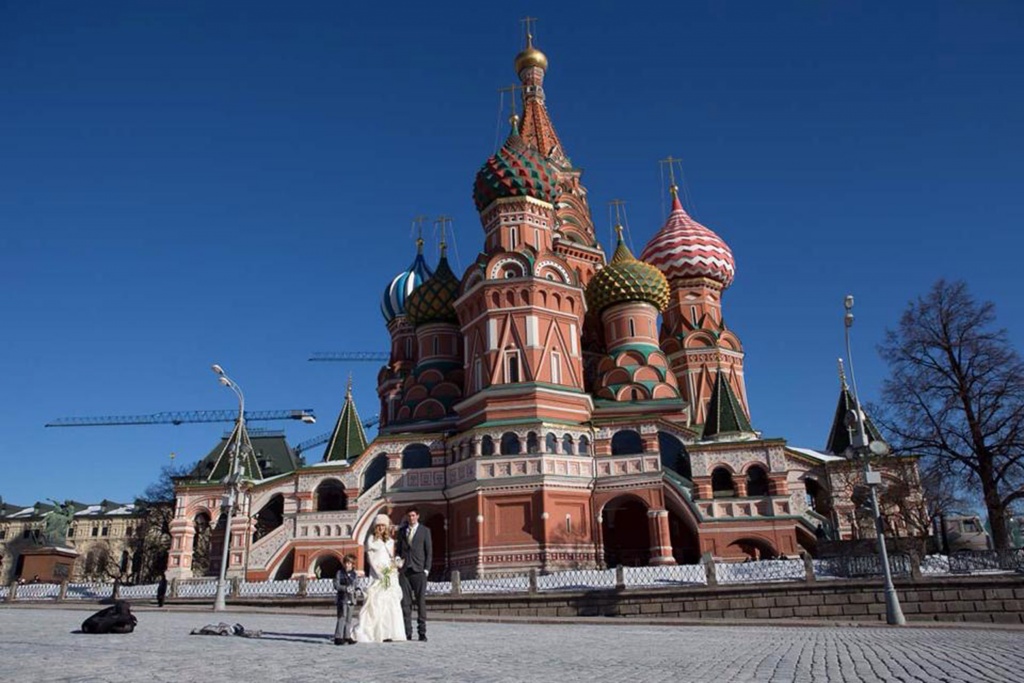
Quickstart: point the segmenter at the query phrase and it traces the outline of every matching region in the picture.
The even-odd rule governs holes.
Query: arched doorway
[[[697,522],[693,514],[686,508],[686,504],[667,492],[666,497],[666,508],[668,512],[669,530],[673,556],[678,564],[697,564],[700,560],[701,552]]]
[[[211,564],[210,560],[212,541],[212,527],[210,515],[205,512],[200,512],[194,518],[194,531],[192,553],[192,563],[191,567],[193,575],[198,577],[207,575]]]
[[[273,580],[278,581],[289,580],[292,576],[294,572],[294,566],[295,550],[289,550],[286,556],[273,574]]]
[[[332,553],[326,553],[315,558],[312,567],[313,574],[319,579],[333,579],[341,567],[341,562],[339,558]]]
[[[768,560],[778,558],[778,553],[769,541],[758,538],[741,538],[729,545],[730,548],[738,548],[748,559],[755,560]]]
[[[444,516],[440,513],[426,513],[423,523],[430,531],[433,554],[429,576],[430,580],[443,580],[447,569],[447,531]]]
[[[630,566],[645,566],[649,560],[651,547],[647,510],[647,506],[640,500],[631,496],[620,496],[607,503],[602,512],[601,520],[603,536],[605,566],[612,567],[621,565]]]

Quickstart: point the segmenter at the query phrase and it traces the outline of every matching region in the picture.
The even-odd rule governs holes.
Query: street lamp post
[[[854,318],[852,311],[854,300],[852,295],[847,295],[844,302],[846,313],[844,317],[845,341],[850,370],[854,407],[847,413],[846,420],[847,427],[853,430],[852,451],[862,460],[865,483],[869,489],[871,510],[876,531],[876,538],[879,557],[883,572],[887,623],[891,625],[905,625],[906,621],[893,582],[877,495],[877,488],[881,483],[881,474],[872,470],[870,459],[872,455],[885,455],[888,451],[888,445],[881,441],[869,441],[865,426],[865,415],[861,407],[857,390],[851,350],[850,333]]]
[[[238,499],[238,490],[240,482],[240,460],[242,456],[242,445],[245,429],[244,402],[244,396],[239,386],[226,374],[221,366],[214,364],[211,369],[218,375],[221,384],[231,389],[237,396],[239,403],[239,412],[235,432],[235,437],[230,462],[228,475],[225,480],[229,488],[226,498],[226,522],[219,576],[213,611],[226,611],[226,606],[225,596],[231,539],[231,528],[233,521],[235,505]]]

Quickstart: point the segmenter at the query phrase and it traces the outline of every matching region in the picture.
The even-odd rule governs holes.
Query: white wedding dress
[[[406,640],[402,607],[402,592],[399,582],[399,572],[394,566],[394,540],[383,541],[372,537],[366,544],[366,552],[369,564],[371,582],[365,594],[365,601],[360,611],[355,637],[358,642],[382,642],[386,640],[402,641]]]

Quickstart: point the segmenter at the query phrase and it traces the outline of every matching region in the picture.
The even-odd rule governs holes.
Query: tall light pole
[[[242,456],[243,440],[245,435],[244,396],[238,384],[228,376],[220,365],[215,364],[210,367],[219,377],[219,382],[233,391],[237,396],[239,403],[239,412],[235,429],[233,449],[229,462],[229,471],[225,480],[229,488],[226,498],[226,521],[218,583],[213,611],[226,611],[225,593],[231,540],[231,529],[241,476],[240,469],[240,461]]]
[[[888,445],[882,441],[869,441],[865,426],[866,417],[861,407],[855,378],[850,339],[850,331],[854,318],[852,311],[854,300],[853,295],[846,295],[844,303],[846,311],[844,318],[845,342],[851,377],[853,401],[853,409],[846,414],[846,426],[853,431],[852,446],[853,453],[862,460],[865,483],[869,489],[871,510],[875,526],[879,557],[883,572],[887,623],[891,625],[905,625],[906,621],[892,579],[877,495],[877,487],[882,483],[881,474],[872,470],[870,459],[874,455],[885,455],[889,450]]]

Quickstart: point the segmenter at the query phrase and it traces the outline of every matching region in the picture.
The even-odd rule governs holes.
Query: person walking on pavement
[[[432,543],[430,530],[419,523],[419,514],[417,508],[413,507],[406,512],[406,522],[399,530],[397,556],[403,559],[402,574],[409,584],[409,594],[402,604],[407,639],[412,640],[412,603],[416,602],[418,639],[427,642],[426,625],[427,620],[426,609],[426,594],[427,580],[432,561]]]

